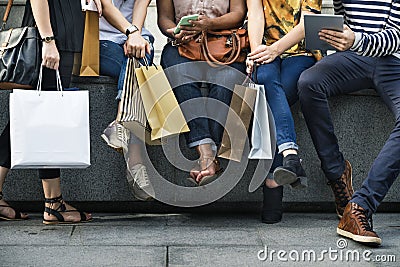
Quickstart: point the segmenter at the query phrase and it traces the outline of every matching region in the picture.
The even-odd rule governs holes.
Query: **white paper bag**
[[[271,144],[271,134],[271,130],[275,132],[275,128],[270,128],[270,123],[269,118],[272,118],[272,114],[268,106],[265,95],[264,86],[255,84],[251,84],[248,86],[257,89],[257,96],[255,102],[254,111],[254,115],[252,128],[251,141],[252,146],[248,158],[251,159],[273,159],[273,156]]]
[[[90,166],[90,144],[89,121],[89,98],[88,91],[37,91],[21,90],[15,89],[10,95],[10,122],[11,144],[11,168],[15,169],[40,168],[85,168]]]

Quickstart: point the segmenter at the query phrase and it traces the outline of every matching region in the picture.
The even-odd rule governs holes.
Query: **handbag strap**
[[[217,60],[209,51],[207,33],[203,31],[203,38],[202,36],[201,46],[203,55],[207,62],[212,63],[216,63],[222,65],[229,65],[233,63],[237,60],[240,55],[240,49],[241,45],[240,43],[240,39],[236,32],[237,31],[233,31],[231,35],[233,40],[233,45],[232,52],[230,56],[225,62]]]
[[[13,4],[13,0],[8,0],[8,4],[7,5],[6,10],[3,17],[3,21],[2,25],[1,30],[4,30],[9,16],[9,14],[11,10],[11,8]]]

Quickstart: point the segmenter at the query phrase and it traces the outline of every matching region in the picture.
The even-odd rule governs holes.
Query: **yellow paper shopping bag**
[[[163,138],[172,135],[190,131],[189,128],[174,94],[167,78],[161,66],[154,66],[144,66],[136,69],[136,75],[140,90],[148,122],[152,130],[151,135],[152,140]]]

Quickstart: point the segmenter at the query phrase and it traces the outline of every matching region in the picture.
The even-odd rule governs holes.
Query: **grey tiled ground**
[[[266,225],[259,222],[258,215],[226,214],[97,214],[93,223],[64,226],[45,226],[41,224],[40,214],[34,214],[30,220],[21,222],[8,222],[0,221],[0,266],[43,266],[47,264],[54,266],[399,266],[399,262],[381,263],[371,261],[378,256],[394,255],[400,262],[400,214],[379,213],[374,218],[375,228],[383,240],[383,247],[371,249],[347,240],[346,247],[339,250],[337,244],[339,237],[334,233],[338,221],[334,214],[287,213],[281,223],[274,225]],[[269,257],[264,261],[260,261],[257,256],[260,250],[264,250],[267,248]],[[371,250],[370,261],[365,261],[361,255],[367,250]],[[319,261],[324,250],[332,251],[331,258],[340,257],[336,260],[331,260],[328,253],[323,254],[323,260]],[[350,250],[361,256],[359,261],[351,255],[346,256]],[[288,261],[279,260],[277,254],[281,249],[282,257]],[[307,253],[311,251],[315,252],[315,261],[311,253],[310,260]],[[301,260],[304,254],[306,260]]]

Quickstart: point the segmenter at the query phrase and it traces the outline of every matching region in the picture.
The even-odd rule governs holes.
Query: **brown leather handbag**
[[[249,41],[246,29],[240,28],[240,29],[213,31],[204,31],[188,43],[179,44],[178,51],[181,56],[191,59],[191,60],[206,61],[211,64],[229,65],[235,62],[244,62],[246,58],[249,46]]]

